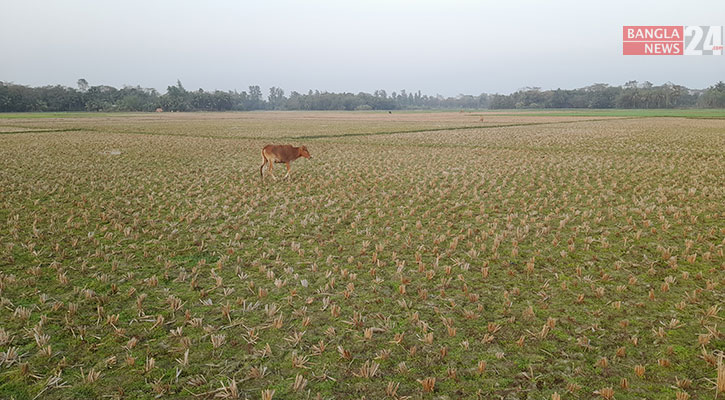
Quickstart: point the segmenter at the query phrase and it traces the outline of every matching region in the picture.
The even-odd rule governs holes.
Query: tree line
[[[372,93],[338,93],[315,91],[300,93],[293,91],[287,96],[282,88],[271,87],[266,98],[259,86],[249,86],[248,91],[188,91],[179,80],[163,94],[154,89],[143,88],[139,86],[125,86],[119,89],[105,85],[92,86],[84,79],[78,79],[77,88],[58,85],[52,86],[32,87],[0,81],[0,112],[123,111],[230,111],[263,110],[386,110],[409,109],[485,109],[564,108],[725,108],[725,83],[720,82],[704,90],[691,89],[671,83],[656,86],[648,82],[630,81],[621,86],[598,84],[571,90],[543,90],[535,87],[522,89],[510,94],[498,94],[462,95],[451,97],[425,95],[419,91],[410,93],[405,90],[388,94],[385,90],[377,90]]]
[[[540,108],[586,108],[653,109],[678,108],[725,108],[725,85],[722,81],[704,90],[690,89],[681,85],[670,83],[656,86],[649,82],[639,83],[635,81],[630,81],[621,86],[612,86],[604,84],[596,84],[582,88],[570,90],[564,90],[560,89],[543,91],[538,88],[525,88],[509,95],[491,95],[489,109]]]

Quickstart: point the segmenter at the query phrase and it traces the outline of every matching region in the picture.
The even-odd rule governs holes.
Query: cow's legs
[[[268,174],[272,176],[274,180],[277,180],[276,176],[273,173],[273,168],[274,162],[271,160],[269,160],[268,170],[267,168],[267,170]]]
[[[286,162],[287,174],[286,173],[285,178],[289,178],[290,174],[290,163],[288,162]]]
[[[267,163],[266,157],[263,161],[263,163],[260,168],[260,175],[262,180],[264,179],[264,175],[263,171],[265,166]]]

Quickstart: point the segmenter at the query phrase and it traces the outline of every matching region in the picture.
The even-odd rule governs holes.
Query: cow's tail
[[[263,169],[266,164],[267,164],[267,158],[264,153],[264,148],[262,151],[263,163],[260,168],[260,176],[263,181]]]

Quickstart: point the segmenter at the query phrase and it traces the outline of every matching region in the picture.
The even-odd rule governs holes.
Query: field
[[[723,307],[725,296],[725,118],[720,112],[494,112],[395,113],[274,112],[199,114],[21,114],[0,116],[0,399],[188,398],[311,399],[700,399],[725,398]],[[284,168],[275,167],[276,179],[259,180],[260,150],[267,143],[305,144],[314,158],[294,161],[291,180],[282,180]]]

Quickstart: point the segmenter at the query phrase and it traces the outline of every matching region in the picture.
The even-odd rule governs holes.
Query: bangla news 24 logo
[[[623,55],[723,55],[723,26],[623,26]]]

